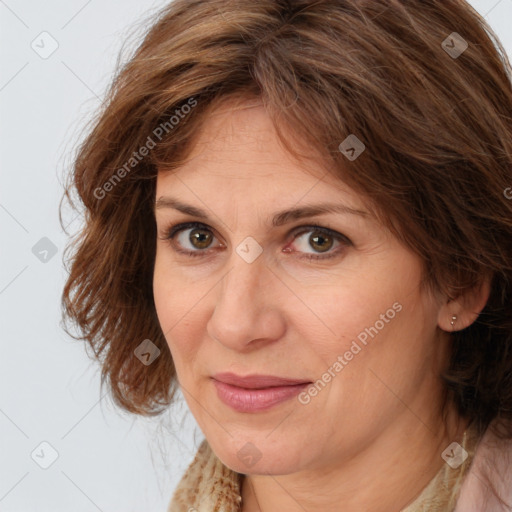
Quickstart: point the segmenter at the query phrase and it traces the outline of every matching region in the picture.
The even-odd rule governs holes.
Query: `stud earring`
[[[457,318],[456,315],[453,315],[450,324],[453,326]]]

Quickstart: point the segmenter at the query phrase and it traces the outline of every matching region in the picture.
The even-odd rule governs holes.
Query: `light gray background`
[[[0,512],[106,512],[165,511],[172,493],[203,437],[183,399],[159,419],[145,419],[121,413],[99,389],[99,368],[88,359],[82,342],[71,340],[60,328],[60,297],[66,274],[62,264],[62,251],[67,240],[58,223],[58,205],[62,195],[61,176],[72,160],[72,153],[84,124],[99,106],[122,44],[135,25],[167,2],[132,0],[53,0],[43,1],[0,0],[0,151],[1,173],[0,200],[1,247],[0,272],[1,349],[0,368]],[[484,15],[512,55],[512,0],[473,0],[472,4]],[[42,31],[47,31],[58,44],[57,50],[45,60],[31,47],[33,41],[41,46]],[[56,246],[57,254],[42,263],[31,250],[45,236]],[[42,469],[30,456],[42,463],[50,460],[51,451],[40,443],[47,441],[59,454],[50,468]],[[67,216],[70,233],[80,228],[81,219]],[[50,48],[51,40],[47,38],[39,52]]]

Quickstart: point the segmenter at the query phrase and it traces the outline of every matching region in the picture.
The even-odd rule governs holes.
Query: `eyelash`
[[[202,257],[209,249],[192,251],[176,248],[172,243],[175,235],[184,230],[192,228],[197,228],[207,230],[214,233],[207,225],[197,222],[190,222],[188,223],[183,223],[168,227],[164,231],[160,239],[169,242],[176,251],[185,255],[195,257]],[[336,240],[343,243],[346,247],[352,245],[352,242],[344,235],[328,228],[316,225],[310,225],[306,226],[301,226],[296,229],[293,234],[293,240],[310,231],[314,231],[331,236]],[[326,260],[336,257],[343,249],[338,248],[326,256],[311,254],[304,256],[300,256],[301,259],[316,260]]]

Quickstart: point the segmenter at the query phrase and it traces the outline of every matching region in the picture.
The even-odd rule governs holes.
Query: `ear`
[[[490,276],[485,276],[479,284],[463,293],[453,299],[447,299],[439,311],[438,320],[438,325],[442,330],[450,332],[464,329],[469,326],[475,321],[486,304],[490,294],[491,284],[491,280]]]

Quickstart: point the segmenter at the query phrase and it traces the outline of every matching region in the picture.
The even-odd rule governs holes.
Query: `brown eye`
[[[341,255],[347,247],[352,245],[352,241],[342,234],[327,228],[319,226],[307,226],[300,228],[300,232],[295,234],[292,244],[297,249],[292,252],[303,253],[298,257],[309,259],[326,259]],[[291,252],[288,248],[285,252]]]
[[[210,245],[213,238],[211,233],[209,230],[201,228],[196,228],[191,230],[189,236],[189,240],[192,245],[198,249],[206,249]]]
[[[333,246],[334,242],[333,238],[328,235],[321,232],[316,232],[317,234],[310,236],[308,240],[312,247],[319,252],[325,252],[329,250]]]
[[[159,238],[169,242],[176,252],[190,256],[204,256],[216,247],[211,244],[216,238],[211,229],[206,226],[196,222],[179,224],[166,229]],[[224,245],[219,241],[216,248],[222,248]]]

